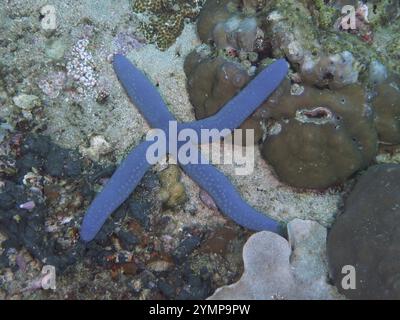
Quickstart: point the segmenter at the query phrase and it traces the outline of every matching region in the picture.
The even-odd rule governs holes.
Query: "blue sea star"
[[[94,200],[88,209],[83,221],[80,234],[83,241],[91,241],[96,235],[110,214],[120,206],[131,194],[151,165],[146,160],[146,151],[153,141],[144,141],[132,150],[115,172],[101,192]],[[278,86],[287,74],[288,66],[284,59],[280,59],[259,73],[244,89],[231,100],[215,115],[205,119],[188,123],[178,124],[178,131],[189,128],[195,130],[201,138],[201,129],[216,129],[220,131],[224,129],[234,130],[261,105]],[[254,209],[245,202],[227,178],[213,166],[199,159],[198,164],[185,164],[179,163],[179,159],[173,154],[181,167],[199,186],[208,192],[215,202],[220,211],[227,215],[240,225],[256,231],[266,230],[277,232],[279,227],[279,223]],[[119,80],[125,89],[130,99],[153,128],[158,128],[167,133],[169,121],[175,121],[174,117],[169,111],[157,90],[141,71],[136,68],[128,59],[121,55],[114,55],[113,66]]]

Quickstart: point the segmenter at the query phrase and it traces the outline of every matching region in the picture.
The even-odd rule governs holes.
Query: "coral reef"
[[[289,83],[285,83],[271,98],[264,106],[269,114],[270,122],[270,128],[269,133],[262,147],[262,155],[273,168],[281,180],[296,187],[322,189],[332,185],[344,182],[354,173],[370,164],[377,152],[377,137],[373,122],[372,111],[365,103],[364,91],[358,86],[348,86],[337,91],[321,90],[305,86],[300,94],[292,94]]]
[[[400,249],[399,245],[400,227],[398,217],[400,213],[400,165],[386,164],[371,167],[362,175],[346,200],[343,213],[339,215],[328,235],[327,246],[328,257],[331,274],[339,291],[349,298],[356,299],[400,299],[399,278],[400,267],[397,259]],[[352,266],[354,270],[353,285],[349,279],[349,272],[343,272],[343,266]],[[343,288],[343,282],[352,286],[349,288]]]
[[[171,216],[160,215],[162,205],[156,196],[161,187],[156,174],[150,172],[143,178],[135,193],[124,203],[112,219],[108,220],[105,226],[89,246],[79,241],[77,230],[81,221],[81,212],[107,177],[114,171],[115,167],[105,167],[81,158],[76,151],[61,148],[53,143],[49,137],[31,134],[12,133],[4,140],[12,147],[9,155],[15,159],[11,166],[18,168],[12,173],[0,173],[0,261],[1,297],[7,299],[43,299],[67,297],[74,299],[104,297],[104,292],[114,297],[134,299],[154,298],[181,299],[204,299],[217,287],[235,280],[240,271],[240,262],[234,261],[245,238],[239,228],[229,227],[236,238],[230,241],[236,246],[225,246],[219,253],[209,252],[209,242],[203,243],[203,239],[214,239],[223,229],[216,233],[212,230],[190,227],[183,230],[176,227]],[[57,274],[57,290],[48,292],[33,284],[44,264],[55,266]],[[219,272],[219,278],[212,277]],[[16,144],[16,134],[20,140]]]
[[[0,299],[203,299],[218,287],[236,281],[242,271],[241,248],[249,234],[245,230],[227,222],[219,213],[202,205],[198,196],[199,188],[186,176],[182,175],[189,201],[185,205],[164,211],[159,196],[158,167],[144,176],[136,191],[107,222],[101,233],[89,246],[82,245],[77,232],[84,212],[92,198],[105,184],[128,149],[139,142],[147,130],[145,122],[123,93],[111,68],[109,57],[115,52],[127,54],[158,86],[161,93],[180,121],[193,121],[193,114],[185,90],[183,58],[198,42],[193,24],[186,24],[182,34],[170,50],[160,51],[153,45],[144,44],[137,26],[137,20],[132,11],[131,1],[111,2],[107,0],[86,1],[78,0],[52,1],[57,17],[57,28],[51,32],[41,29],[41,8],[48,3],[43,0],[17,0],[0,3],[0,206],[11,206],[7,209],[0,208]],[[85,51],[93,56],[90,62],[96,81],[96,87],[87,87],[67,75],[67,65],[73,62],[72,52],[80,39],[89,39]],[[88,139],[101,135],[112,147],[111,153],[100,155],[101,165],[75,150],[90,147]],[[54,264],[57,274],[57,290],[42,290],[37,280],[42,278],[41,269],[44,264]],[[218,238],[226,226],[230,226],[230,238],[219,252],[203,250],[203,241]],[[23,94],[38,97],[28,116],[12,99]],[[34,143],[26,135],[40,133]]]
[[[197,30],[200,38],[209,48],[203,45],[187,57],[185,71],[188,77],[187,86],[197,119],[214,114],[222,107],[221,101],[229,100],[261,67],[269,64],[274,58],[285,57],[293,70],[289,77],[292,82],[258,109],[241,128],[251,128],[255,130],[255,142],[262,142],[261,152],[281,180],[295,187],[321,189],[344,182],[356,172],[368,166],[377,154],[377,130],[380,142],[399,143],[397,106],[398,92],[395,76],[388,77],[397,67],[395,55],[379,46],[383,43],[389,47],[388,33],[392,42],[396,44],[395,34],[387,28],[397,29],[398,20],[381,23],[370,23],[368,16],[373,11],[372,20],[376,22],[378,12],[388,12],[390,6],[379,0],[373,6],[354,2],[356,17],[356,29],[344,30],[340,26],[341,10],[345,3],[334,1],[208,1],[201,11],[197,24]],[[241,31],[248,33],[246,46],[240,46]],[[240,27],[247,20],[251,28]],[[221,67],[226,77],[218,77]],[[380,33],[385,25],[386,35]],[[377,33],[376,39],[371,36],[373,32]],[[235,82],[240,76],[241,81]]]
[[[104,186],[132,147],[139,145],[148,127],[138,109],[128,101],[112,69],[111,58],[116,53],[125,55],[155,84],[165,104],[180,123],[189,123],[215,113],[277,58],[285,58],[290,64],[289,79],[272,98],[252,115],[241,128],[255,128],[260,147],[254,149],[254,172],[238,177],[232,165],[215,165],[238,191],[228,195],[241,195],[251,206],[236,211],[243,214],[253,207],[277,220],[288,222],[295,218],[312,219],[329,229],[353,183],[352,179],[339,188],[319,189],[344,181],[375,160],[379,163],[400,163],[399,134],[400,4],[392,0],[214,0],[127,0],[116,2],[105,0],[14,0],[0,3],[0,299],[204,299],[218,288],[237,282],[243,273],[242,247],[251,234],[219,213],[215,193],[202,189],[186,174],[180,175],[177,167],[153,166],[134,190],[106,222],[91,244],[83,244],[79,238],[82,216],[95,196]],[[333,280],[342,291],[340,263],[360,263],[355,276],[363,282],[357,292],[343,292],[350,297],[379,297],[397,298],[397,228],[398,168],[391,165],[382,179],[368,178],[365,186],[360,186],[357,204],[346,202],[345,213],[341,215],[328,240],[330,250],[331,270],[338,270]],[[325,261],[325,229],[313,222],[294,221],[289,224],[289,243],[280,237],[262,233],[250,238],[249,247],[259,257],[274,262],[285,256],[277,272],[247,259],[246,270],[259,270],[258,277],[250,289],[240,294],[278,298],[332,298],[335,289],[327,284]],[[57,290],[41,290],[41,268],[46,264],[55,265],[57,274]],[[355,29],[347,30],[340,25],[342,7],[348,3],[356,8]],[[308,174],[289,175],[291,180],[304,187],[317,186],[318,192],[291,188],[284,171],[304,169]],[[53,7],[57,22],[54,28],[44,26],[48,4]],[[269,154],[260,153],[274,138],[280,141]],[[282,161],[276,164],[262,159],[275,156]],[[276,257],[267,253],[268,248],[277,249]],[[184,70],[184,59],[202,41],[202,45],[188,56]],[[193,108],[185,90],[186,82]],[[377,135],[380,145],[376,154]],[[304,99],[310,103],[299,106]]]
[[[334,288],[327,283],[327,270],[325,264],[326,254],[325,249],[326,229],[315,222],[296,219],[288,223],[289,242],[275,234],[265,231],[252,235],[245,244],[243,249],[244,273],[238,282],[218,289],[209,299],[235,299],[240,300],[245,299],[267,300],[294,299],[336,299],[340,297]]]
[[[177,1],[165,0],[133,0],[133,9],[140,21],[141,30],[148,41],[156,43],[161,50],[166,50],[174,43],[176,39],[181,33],[184,27],[185,19],[194,19],[198,15],[203,1],[199,0],[184,1],[182,0]]]

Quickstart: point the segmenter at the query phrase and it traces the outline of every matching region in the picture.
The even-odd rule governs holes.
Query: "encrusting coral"
[[[146,39],[150,42],[154,42],[161,50],[165,50],[173,44],[184,28],[185,19],[194,19],[198,14],[203,1],[199,0],[184,1],[184,0],[173,1],[169,0],[133,0],[133,9],[140,21],[140,25]]]

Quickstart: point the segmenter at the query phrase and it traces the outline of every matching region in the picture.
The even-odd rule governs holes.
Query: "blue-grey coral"
[[[145,141],[135,148],[121,164],[102,191],[91,204],[83,220],[81,231],[81,238],[85,241],[91,241],[100,229],[109,215],[122,204],[134,189],[150,166],[146,158],[146,152],[152,141]],[[284,78],[288,69],[286,61],[282,59],[277,61],[263,71],[247,86],[215,115],[203,120],[178,125],[178,132],[183,129],[188,128],[195,130],[201,138],[201,129],[216,129],[220,130],[237,128],[278,86]],[[242,198],[227,178],[213,166],[200,160],[197,164],[179,164],[182,168],[198,185],[212,196],[219,209],[239,224],[252,230],[268,230],[278,232],[279,224],[251,207]],[[162,129],[167,133],[168,122],[175,120],[157,91],[148,79],[122,55],[115,55],[113,64],[115,72],[130,98],[138,108],[149,124],[153,127]]]

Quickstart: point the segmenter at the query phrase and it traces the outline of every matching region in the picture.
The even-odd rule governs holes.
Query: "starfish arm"
[[[148,123],[153,128],[158,128],[163,129],[168,127],[168,121],[174,121],[175,119],[164,102],[158,91],[148,78],[123,55],[118,54],[113,57],[113,67],[118,79],[124,88],[131,101],[133,102]]]
[[[133,191],[150,166],[146,159],[146,152],[152,141],[142,143],[132,151],[115,172],[102,191],[95,199],[89,208],[83,220],[81,231],[81,237],[85,242],[93,239],[111,213],[119,207]],[[201,137],[201,129],[233,129],[239,126],[277,87],[283,79],[287,71],[287,63],[283,60],[279,60],[260,73],[257,77],[214,116],[204,120],[187,124],[179,125],[179,130],[186,128],[191,128],[197,131],[199,137]],[[250,207],[240,196],[226,177],[211,165],[201,164],[189,164],[182,167],[199,186],[208,191],[221,211],[243,226],[253,230],[266,230],[277,231],[278,223]],[[166,130],[169,121],[175,121],[174,117],[169,111],[155,87],[128,59],[121,55],[115,55],[113,65],[116,73],[131,100],[138,108],[149,124],[153,127]]]
[[[200,137],[200,130],[214,128],[220,131],[224,129],[232,130],[239,127],[278,87],[285,77],[288,71],[288,65],[285,59],[279,59],[263,70],[243,89],[225,105],[214,115],[204,119],[180,125],[180,129],[189,128],[196,130]],[[202,143],[206,143],[209,141],[202,141]]]
[[[96,197],[88,209],[83,220],[80,234],[83,241],[91,241],[101,228],[108,217],[115,210],[126,200],[138,184],[146,172],[151,166],[146,159],[146,153],[149,146],[154,142],[148,141],[144,141],[134,148],[116,170],[101,192]]]
[[[221,132],[224,129],[232,130],[238,127],[272,94],[286,76],[288,69],[288,65],[285,59],[279,59],[263,70],[243,89],[213,116],[200,120],[188,123],[180,124],[178,131],[184,129],[189,128],[195,130],[199,138],[202,138],[201,129],[216,129]],[[158,128],[166,130],[169,121],[174,121],[175,119],[162,99],[158,91],[145,75],[124,56],[118,54],[114,56],[113,66],[119,80],[126,91],[130,99],[139,110],[151,127]],[[207,143],[210,141],[201,141],[201,143]]]
[[[278,233],[280,226],[278,222],[257,211],[245,202],[231,183],[228,178],[215,167],[209,164],[187,164],[180,167],[203,189],[212,197],[220,211],[232,219],[238,224],[251,230],[260,231],[265,230]]]

